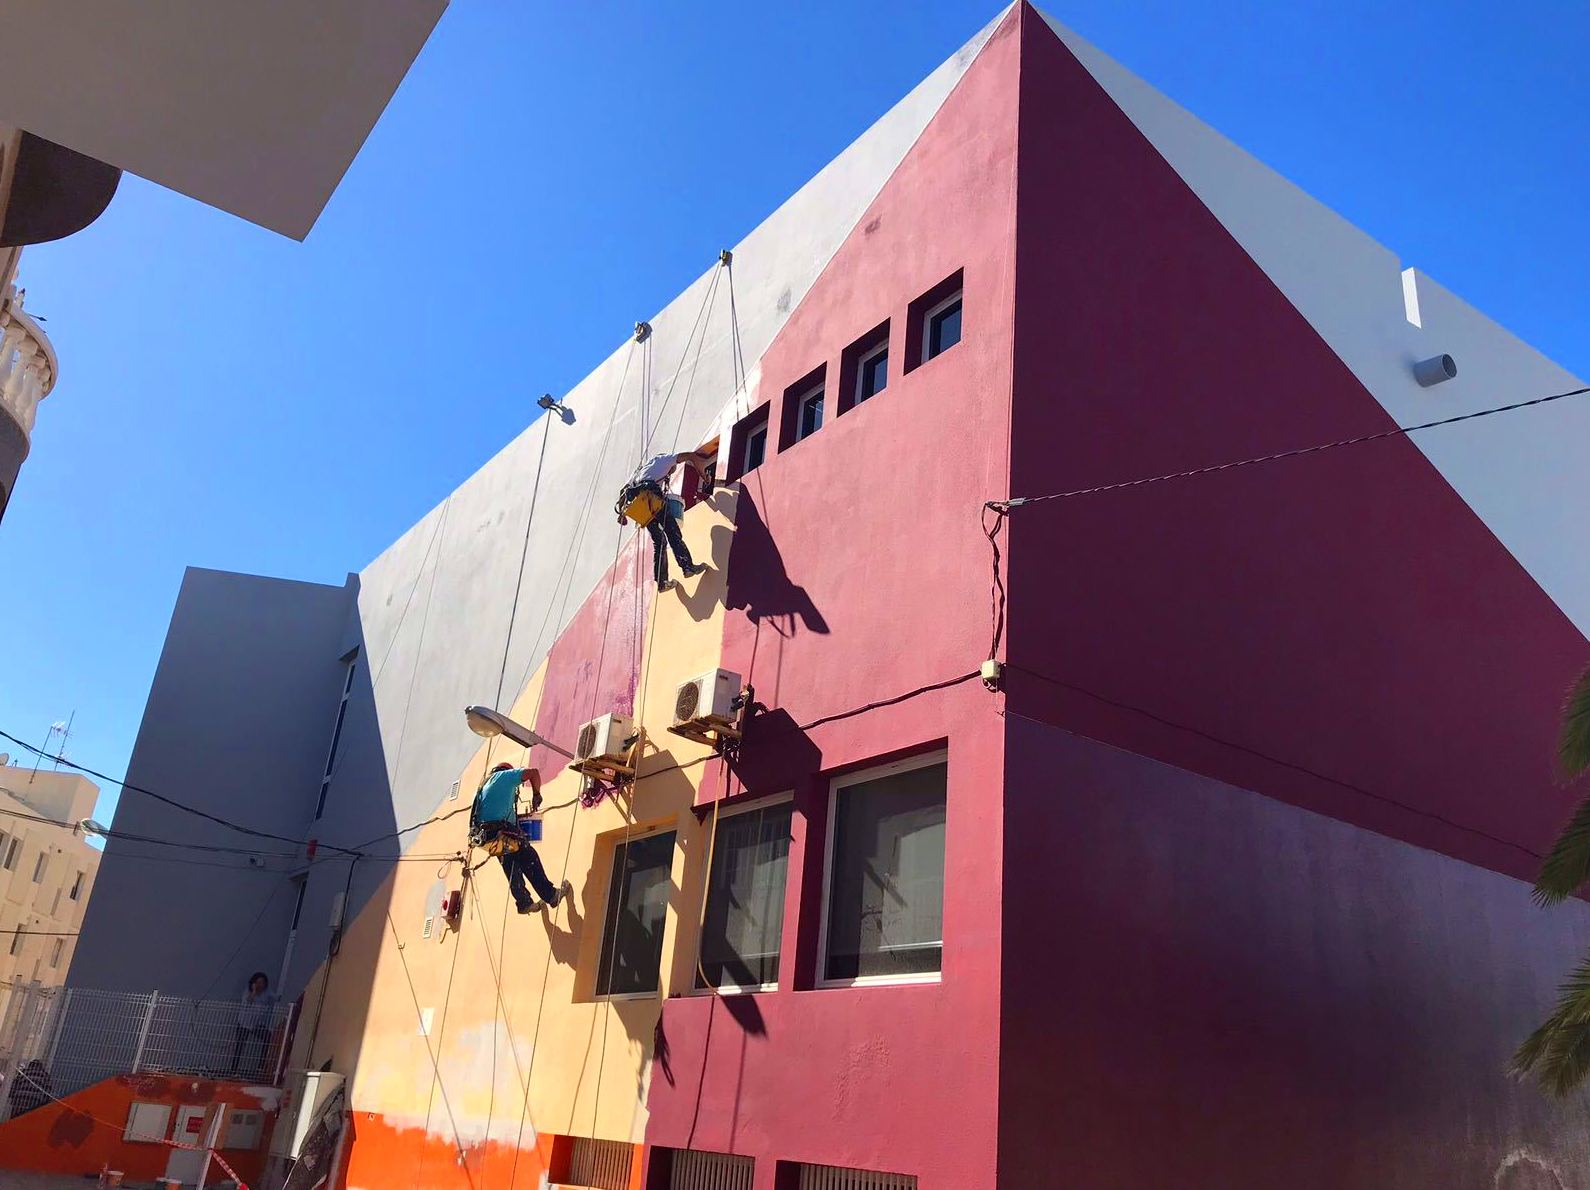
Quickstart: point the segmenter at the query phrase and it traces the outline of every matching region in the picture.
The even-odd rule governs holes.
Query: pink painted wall
[[[737,791],[797,793],[780,989],[766,995],[669,1000],[662,1021],[668,1060],[651,1078],[648,1143],[744,1153],[758,1157],[758,1190],[771,1188],[775,1158],[919,1173],[923,1190],[992,1185],[997,1117],[997,1059],[1002,727],[992,699],[975,680],[802,732],[799,725],[973,671],[987,651],[987,550],[976,519],[981,501],[1005,494],[1010,379],[1016,73],[1015,23],[1008,20],[975,62],[763,358],[761,392],[777,401],[786,387],[826,363],[829,421],[815,436],[771,457],[744,481],[729,572],[723,664],[746,675],[768,712],[747,731]],[[836,771],[946,739],[949,751],[944,977],[939,985],[813,990],[829,777]],[[908,304],[958,269],[965,274],[965,337],[958,347],[902,376]],[[836,418],[842,352],[889,317],[892,362],[886,391]]]
[[[644,632],[655,587],[651,575],[651,545],[648,535],[625,528],[625,542],[610,568],[579,609],[548,654],[543,696],[534,725],[534,731],[572,751],[581,725],[599,715],[611,712],[632,713],[639,676]],[[566,761],[549,750],[539,746],[531,750],[531,763],[548,775],[559,770]],[[606,531],[616,550],[619,530],[610,516],[601,516],[603,505],[591,513],[601,524],[590,531]]]

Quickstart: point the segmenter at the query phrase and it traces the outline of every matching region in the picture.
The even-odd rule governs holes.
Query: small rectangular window
[[[12,836],[5,854],[3,866],[4,870],[14,870],[19,853],[21,840],[17,836]]]
[[[669,831],[619,843],[614,850],[612,875],[604,915],[603,933],[596,987],[597,996],[653,993],[658,989],[664,925],[670,888],[675,832]]]
[[[59,967],[64,948],[64,939],[59,938],[54,940],[51,954],[50,965],[53,969]]]
[[[957,292],[953,297],[930,310],[927,315],[924,333],[924,362],[937,356],[960,341],[962,320],[962,296]]]
[[[888,383],[890,367],[890,323],[886,320],[869,331],[847,347],[841,358],[838,413],[842,415],[883,391]]]
[[[855,403],[859,404],[880,392],[887,386],[888,345],[885,341],[858,361],[858,370],[855,397]]]
[[[764,405],[738,423],[731,435],[728,461],[727,482],[733,482],[759,467],[765,459],[767,451],[770,405]]]
[[[32,883],[41,883],[47,867],[48,857],[46,853],[41,853],[37,858],[32,878]]]
[[[75,875],[69,891],[69,899],[76,901],[80,899],[83,882],[85,873],[79,871]]]
[[[822,427],[823,417],[824,389],[820,386],[798,398],[796,440],[804,440]]]
[[[721,818],[714,843],[697,980],[698,987],[747,989],[774,986],[778,981],[793,802],[787,801],[737,812]]]
[[[834,782],[830,807],[829,873],[821,979],[829,983],[918,978],[941,971],[942,953],[947,764],[942,755],[892,765]]]
[[[18,925],[14,930],[9,950],[9,954],[13,956],[17,955],[20,951],[22,947],[24,935],[22,926]]]
[[[785,450],[816,433],[823,426],[825,415],[826,364],[803,377],[784,391],[782,405],[779,450]]]
[[[963,333],[963,272],[957,271],[911,303],[907,332],[906,371],[926,363],[959,343]]]

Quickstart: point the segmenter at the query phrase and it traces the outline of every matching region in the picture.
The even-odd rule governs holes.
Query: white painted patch
[[[434,1009],[430,1007],[421,1009],[419,1027],[419,1035],[429,1037],[433,1028],[434,1016]]]
[[[1419,307],[1416,271],[1412,267],[1403,269],[1402,276],[1405,316],[1408,322],[1415,327],[1422,327],[1422,322]]]

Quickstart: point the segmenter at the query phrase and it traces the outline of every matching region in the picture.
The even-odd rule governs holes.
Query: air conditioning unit
[[[682,684],[677,688],[674,716],[674,725],[686,724],[719,727],[731,727],[737,722],[738,710],[735,704],[742,691],[742,680],[739,674],[722,669],[715,669]]]
[[[605,714],[584,724],[580,729],[575,750],[577,762],[598,762],[616,765],[627,765],[629,747],[636,734],[634,722],[630,717],[616,714]]]

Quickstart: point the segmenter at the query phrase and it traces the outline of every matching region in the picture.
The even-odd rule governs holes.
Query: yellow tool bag
[[[478,831],[472,842],[475,846],[490,856],[498,856],[520,850],[525,837],[511,830],[500,830],[495,832]]]
[[[648,488],[631,489],[630,498],[623,508],[623,515],[643,527],[649,524],[663,510],[666,500],[655,491]]]

